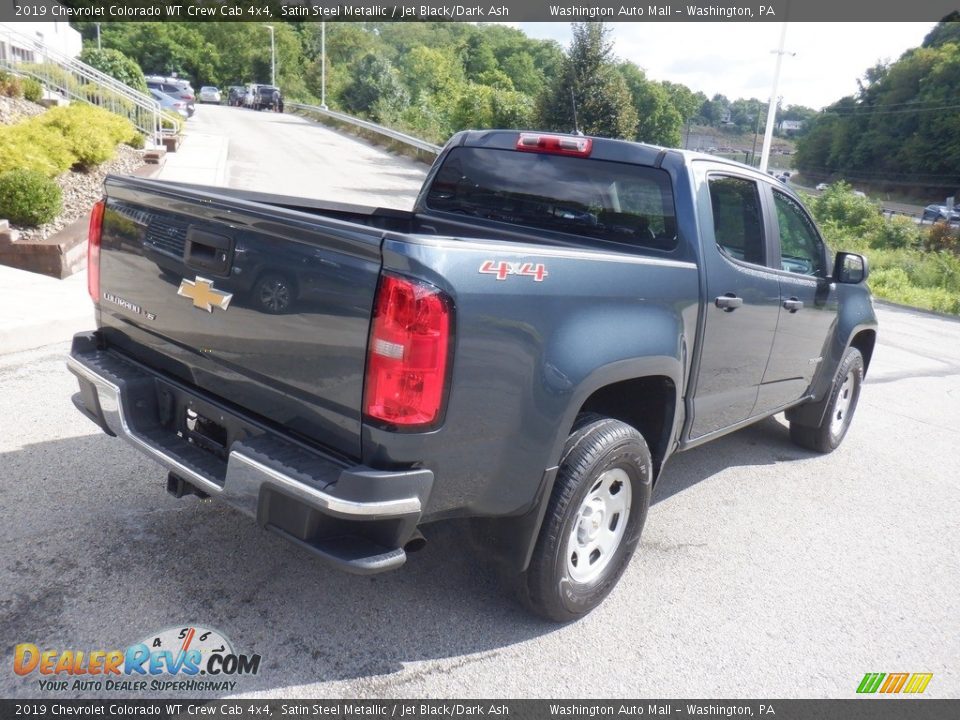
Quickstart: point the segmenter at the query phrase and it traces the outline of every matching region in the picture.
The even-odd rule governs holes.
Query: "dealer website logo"
[[[887,694],[922,694],[933,677],[933,673],[866,673],[857,689],[857,694],[872,694],[876,693]]]
[[[123,650],[86,649],[41,649],[33,643],[22,643],[15,646],[13,668],[15,675],[36,680],[40,691],[61,692],[91,691],[106,692],[173,691],[233,691],[237,684],[236,677],[254,675],[259,671],[261,655],[237,653],[229,639],[217,630],[196,625],[183,627],[173,627],[151,635]]]

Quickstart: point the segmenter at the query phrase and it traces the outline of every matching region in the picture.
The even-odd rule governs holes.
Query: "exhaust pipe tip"
[[[413,553],[418,552],[426,546],[427,541],[419,529],[417,529],[403,547],[404,551],[408,553]]]

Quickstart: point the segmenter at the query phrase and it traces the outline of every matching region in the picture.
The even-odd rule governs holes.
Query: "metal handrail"
[[[442,147],[427,142],[423,140],[377,124],[341,113],[317,106],[289,102],[284,104],[289,108],[313,113],[368,130],[386,137],[409,145],[419,150],[437,155],[441,152]]]
[[[0,57],[0,68],[36,79],[50,89],[54,90],[71,99],[97,105],[114,113],[126,117],[158,147],[162,141],[161,107],[157,100],[80,61],[50,47],[38,39],[23,35],[5,26],[0,26],[0,37],[10,45],[28,50],[41,56],[43,60],[40,64],[25,60],[10,52],[8,57]],[[55,66],[74,82],[75,87],[64,82],[64,77],[49,71],[48,65]],[[80,92],[79,87],[93,85],[93,93]]]

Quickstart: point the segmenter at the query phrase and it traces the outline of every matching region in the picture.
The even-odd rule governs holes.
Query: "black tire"
[[[272,272],[267,272],[258,279],[251,292],[252,303],[256,309],[269,314],[282,314],[291,310],[295,303],[296,295],[296,287],[288,277],[280,273]]]
[[[796,422],[790,422],[790,435],[793,442],[801,447],[822,453],[830,453],[841,444],[851,424],[858,402],[864,375],[864,364],[862,355],[858,349],[851,347],[846,352],[838,368],[830,393],[826,410],[820,424],[816,427],[803,425]]]
[[[620,421],[592,414],[580,416],[565,445],[555,483],[529,567],[518,579],[518,593],[522,602],[533,612],[551,621],[567,622],[584,616],[601,603],[620,579],[638,543],[649,507],[653,475],[651,454],[644,438],[636,429]],[[611,500],[624,491],[622,477],[629,481],[629,491],[619,500],[630,499],[625,519],[609,505],[595,514],[592,526],[584,510],[605,483],[610,483],[608,496]],[[588,532],[619,534],[619,539],[610,551],[601,556],[598,550],[589,551],[590,537],[587,541],[589,556],[580,560],[578,546],[586,523]],[[597,575],[579,578],[575,574],[588,575],[595,571]],[[602,563],[591,569],[589,563]]]

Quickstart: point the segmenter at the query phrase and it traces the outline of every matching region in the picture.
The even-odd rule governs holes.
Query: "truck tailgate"
[[[263,203],[240,200],[190,188],[139,179],[109,177],[101,238],[99,320],[103,340],[132,358],[241,407],[257,408],[262,417],[301,437],[321,440],[323,445],[347,457],[360,458],[360,431],[363,379],[368,332],[381,261],[382,231]]]

